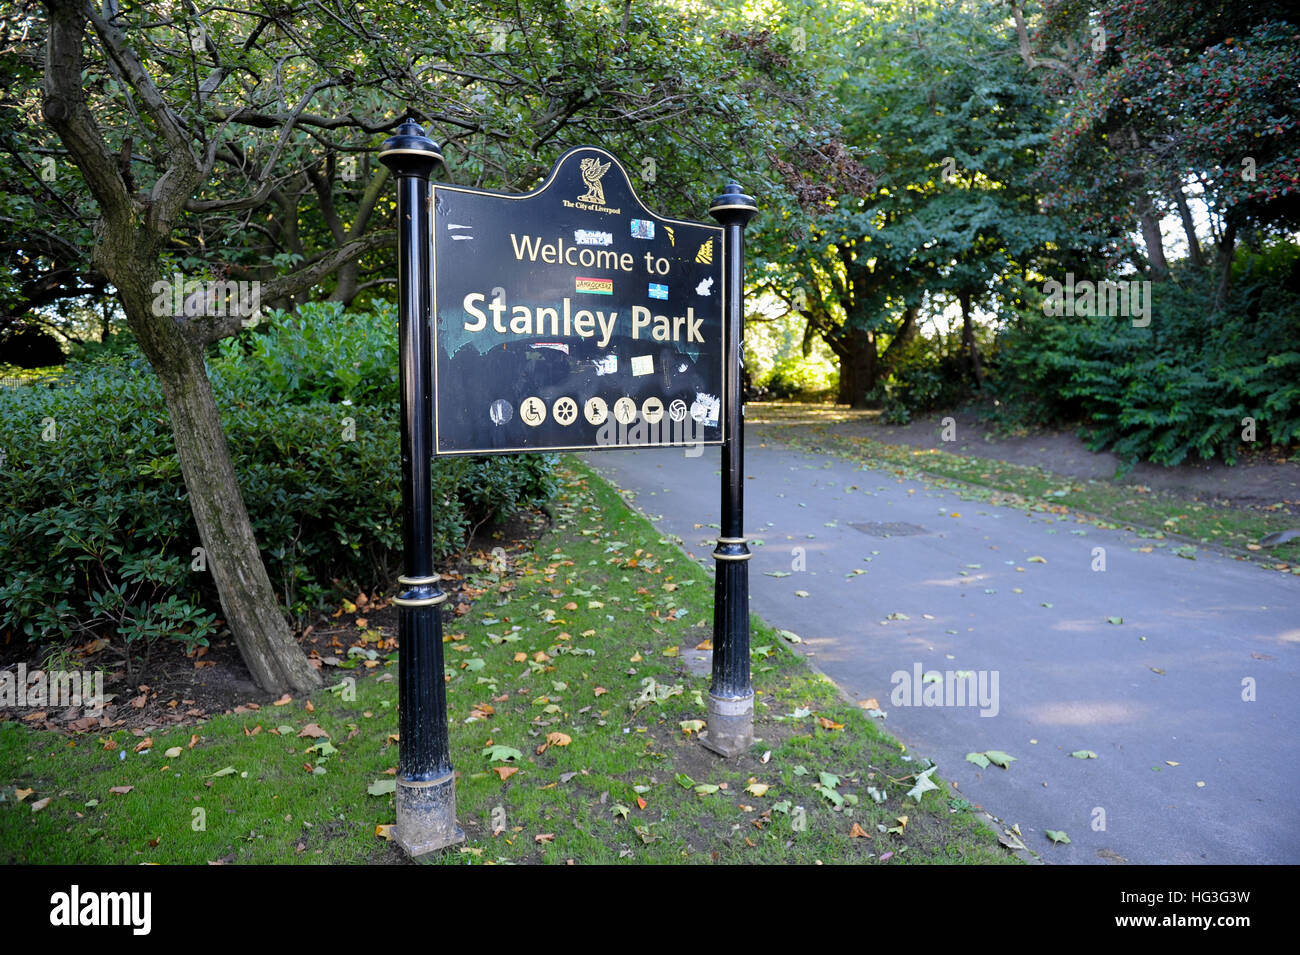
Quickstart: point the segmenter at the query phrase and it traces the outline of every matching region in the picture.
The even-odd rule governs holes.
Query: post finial
[[[427,179],[432,173],[434,166],[444,162],[439,146],[425,134],[425,130],[415,121],[410,113],[399,127],[396,134],[386,140],[381,147],[379,154],[380,161],[396,174],[414,176]]]
[[[757,203],[753,197],[744,193],[740,184],[733,180],[729,180],[722,193],[714,199],[709,210],[710,215],[725,225],[736,220],[743,226],[758,213]]]

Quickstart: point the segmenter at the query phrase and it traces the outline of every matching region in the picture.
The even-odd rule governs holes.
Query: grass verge
[[[1014,863],[973,807],[796,656],[781,634],[754,620],[752,647],[756,742],[751,752],[728,761],[711,755],[697,741],[709,679],[686,665],[710,632],[712,580],[583,465],[567,462],[554,527],[518,559],[483,567],[474,611],[448,626],[447,689],[459,816],[468,841],[435,860],[447,864],[470,862]],[[405,856],[381,835],[394,816],[391,787],[397,759],[395,653],[365,671],[337,671],[335,689],[278,705],[246,706],[193,727],[155,731],[142,738],[125,732],[68,737],[0,723],[0,861],[7,863],[401,863]],[[923,775],[937,787],[909,797]]]
[[[1172,547],[1182,555],[1194,559],[1196,544],[1212,547],[1284,573],[1300,575],[1300,538],[1265,551],[1256,542],[1268,534],[1296,527],[1297,515],[1286,501],[1255,510],[1193,499],[1137,485],[1119,485],[1105,481],[1065,477],[1043,469],[981,457],[960,455],[945,451],[890,444],[863,436],[838,433],[828,424],[768,425],[783,442],[805,450],[832,453],[856,462],[890,470],[906,477],[926,476],[970,498],[1057,514],[1073,513],[1101,527],[1126,528],[1151,541],[1152,548]]]

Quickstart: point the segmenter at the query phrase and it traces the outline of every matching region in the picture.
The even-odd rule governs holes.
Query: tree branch
[[[329,251],[304,268],[266,283],[261,288],[260,298],[270,301],[295,295],[311,287],[346,263],[370,251],[396,242],[396,234],[393,230],[369,235]],[[243,328],[247,316],[235,314],[223,316],[198,316],[185,320],[185,335],[201,347],[236,333]]]

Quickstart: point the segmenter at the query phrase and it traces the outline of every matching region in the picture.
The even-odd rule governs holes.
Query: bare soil
[[[105,695],[110,698],[99,715],[89,715],[79,707],[0,709],[0,720],[21,721],[36,727],[70,734],[128,730],[140,737],[155,729],[200,723],[210,715],[251,710],[271,705],[275,697],[256,686],[228,630],[190,658],[179,644],[160,640],[153,648],[146,666],[136,658],[132,678],[128,678],[122,646],[116,640],[93,640],[65,649],[41,643],[0,642],[0,669],[13,670],[22,662],[29,674],[43,667],[50,651],[61,651],[56,666],[87,671],[105,669]],[[351,646],[390,652],[398,648],[398,615],[388,592],[362,593],[353,596],[294,635],[327,685],[346,675],[361,679],[371,671],[362,666],[349,670],[336,669],[332,661],[344,661]],[[492,548],[503,547],[508,555],[530,547],[550,525],[550,515],[541,510],[522,513],[497,526],[481,528],[466,548],[443,566],[441,587],[449,596],[443,607],[444,623],[451,629],[485,591],[472,585],[471,577],[490,562]]]
[[[940,450],[1042,469],[1064,477],[1104,480],[1123,486],[1139,486],[1202,499],[1212,499],[1243,508],[1285,502],[1300,504],[1300,461],[1287,460],[1274,448],[1244,454],[1233,467],[1219,461],[1187,463],[1172,468],[1142,462],[1120,478],[1121,459],[1107,452],[1092,452],[1072,430],[1028,429],[1010,434],[1000,431],[983,418],[976,409],[967,408],[918,417],[906,425],[887,425],[877,410],[853,410],[843,405],[817,405],[755,402],[747,405],[745,420],[761,434],[770,428],[814,423],[847,436],[863,437],[889,444]],[[945,417],[954,418],[956,441],[942,441]]]

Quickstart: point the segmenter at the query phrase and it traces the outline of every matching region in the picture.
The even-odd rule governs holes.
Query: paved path
[[[1205,552],[1185,560],[1126,532],[974,501],[890,473],[757,441],[751,432],[746,464],[746,530],[752,542],[751,607],[770,623],[801,635],[799,650],[856,700],[875,697],[888,714],[885,727],[918,755],[932,758],[966,798],[1022,831],[1028,845],[1047,861],[1081,863],[1300,863],[1300,580]],[[585,459],[630,495],[636,505],[707,567],[719,511],[719,451],[691,458],[672,450],[589,453]],[[916,706],[891,701],[896,673],[911,676],[918,665],[924,671],[971,671],[997,683],[996,706]],[[971,764],[966,753],[999,749],[1017,758],[1008,770]],[[1053,847],[1043,830],[1064,829],[1073,843]],[[1092,570],[1097,547],[1104,548],[1105,571]],[[1079,749],[1095,751],[1097,759],[1071,758]],[[876,524],[897,524],[888,538]]]

